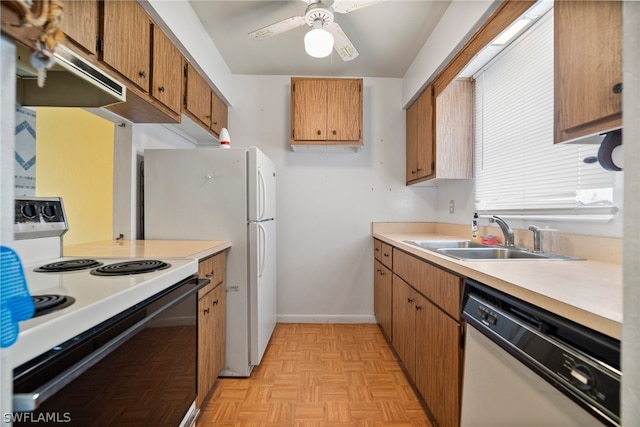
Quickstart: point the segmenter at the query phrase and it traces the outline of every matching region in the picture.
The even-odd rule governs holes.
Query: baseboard
[[[286,315],[277,315],[277,321],[281,323],[376,323],[375,315],[319,315],[321,314],[313,315],[284,314]]]

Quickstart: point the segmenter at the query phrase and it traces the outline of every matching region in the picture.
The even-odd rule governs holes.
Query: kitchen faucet
[[[514,247],[514,233],[510,226],[500,217],[494,215],[488,219],[492,223],[496,223],[501,229],[503,233],[504,237],[504,242],[505,246],[510,247]]]

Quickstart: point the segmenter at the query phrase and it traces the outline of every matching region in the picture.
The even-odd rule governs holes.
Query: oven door
[[[189,278],[72,339],[14,370],[14,425],[24,425],[36,422],[62,422],[74,425],[136,425],[177,426],[191,414],[196,395],[197,331],[197,291],[209,281]]]

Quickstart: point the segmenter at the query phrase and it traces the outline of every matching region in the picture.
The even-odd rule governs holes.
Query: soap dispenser
[[[471,231],[471,235],[472,241],[476,242],[478,239],[478,216],[477,212],[474,212],[474,215],[472,220]]]

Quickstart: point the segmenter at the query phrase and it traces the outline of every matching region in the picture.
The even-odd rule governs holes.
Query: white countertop
[[[621,339],[621,330],[623,305],[622,266],[618,264],[587,260],[571,261],[549,260],[515,260],[463,261],[406,243],[405,240],[460,240],[460,237],[432,233],[379,231],[373,231],[373,237],[437,265],[460,276],[471,278],[602,333],[617,339]]]

